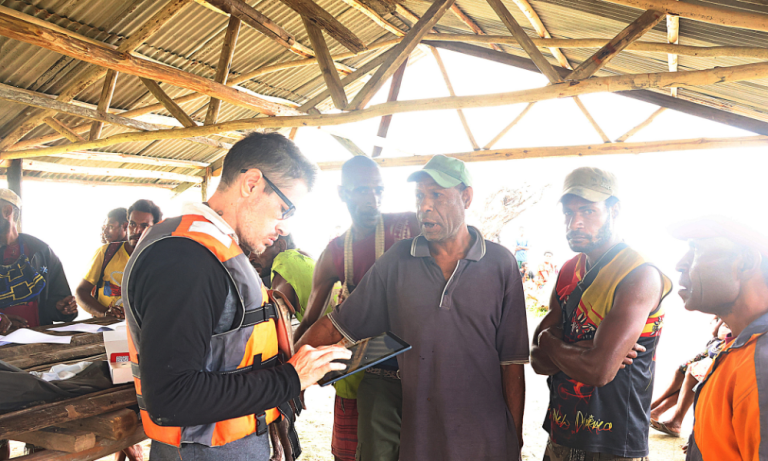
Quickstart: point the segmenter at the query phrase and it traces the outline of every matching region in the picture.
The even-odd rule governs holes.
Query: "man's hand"
[[[125,461],[126,459],[129,461],[144,461],[143,451],[142,447],[138,444],[135,445],[131,446],[124,449],[120,452],[116,454],[115,459],[118,461]]]
[[[298,350],[288,362],[293,365],[299,375],[302,391],[314,384],[330,371],[345,370],[347,365],[340,363],[333,363],[332,360],[347,359],[351,358],[352,352],[342,347],[335,345],[315,348],[305,345]]]
[[[631,365],[638,355],[638,352],[645,352],[646,348],[636,342],[633,347],[627,354],[622,363],[620,368],[623,369],[628,365]],[[592,340],[587,340],[574,343],[573,345],[587,349],[593,347],[594,341]]]
[[[0,334],[4,335],[16,330],[20,328],[28,328],[28,323],[25,319],[21,317],[16,315],[6,314],[0,314]]]
[[[123,306],[111,305],[107,310],[104,315],[107,316],[113,316],[119,319],[124,319],[125,317],[125,312]]]
[[[56,304],[56,309],[60,312],[65,315],[69,315],[77,313],[77,304],[74,296],[69,296],[59,300]]]

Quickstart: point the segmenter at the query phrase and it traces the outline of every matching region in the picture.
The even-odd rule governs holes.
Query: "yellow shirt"
[[[129,260],[129,256],[124,243],[109,262],[104,271],[103,280],[103,285],[97,295],[97,300],[106,307],[117,305],[121,297],[121,287],[124,270]],[[98,280],[104,260],[105,254],[108,244],[98,249],[92,260],[91,267],[84,279],[95,286],[98,284]]]

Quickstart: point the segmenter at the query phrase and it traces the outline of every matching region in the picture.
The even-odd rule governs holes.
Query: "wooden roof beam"
[[[165,108],[177,120],[186,128],[198,126],[196,122],[177,104],[160,87],[158,83],[153,80],[145,78],[140,78],[141,81],[150,92]]]
[[[528,103],[521,113],[508,125],[503,129],[490,141],[482,148],[485,150],[489,150],[502,138],[518,123],[519,123],[530,110],[536,103],[532,102],[533,103]]]
[[[666,16],[667,34],[668,42],[675,45],[679,44],[679,16],[668,15]],[[668,63],[670,72],[677,72],[679,59],[677,54],[668,54]],[[671,90],[671,94],[674,98],[678,96],[678,89],[674,86]]]
[[[332,15],[323,9],[311,0],[280,0],[286,5],[297,13],[301,15],[304,20],[308,20],[312,22],[318,27],[324,30],[341,44],[351,51],[356,52],[364,51],[366,47],[360,39]]]
[[[65,174],[95,176],[110,176],[149,179],[160,179],[172,181],[202,183],[202,177],[155,170],[149,170],[118,168],[112,168],[92,167],[68,165],[60,163],[46,162],[34,160],[23,160],[23,169],[29,171],[35,171],[60,174]]]
[[[500,106],[571,97],[584,94],[620,92],[625,91],[631,92],[641,89],[665,89],[674,86],[685,87],[702,86],[723,83],[768,78],[768,62],[696,71],[654,73],[591,78],[578,83],[566,82],[545,87],[512,92],[492,94],[422,99],[384,103],[360,110],[348,113],[294,116],[261,117],[226,122],[215,125],[147,132],[122,133],[95,141],[82,142],[33,150],[0,153],[0,159],[36,157],[89,149],[97,149],[126,142],[139,142],[187,138],[191,136],[208,136],[224,132],[262,128],[283,128],[313,126],[328,126],[357,122],[390,114],[439,110],[450,110]],[[498,53],[493,50],[481,48],[487,52]]]
[[[394,47],[394,51],[380,67],[373,76],[364,86],[349,105],[349,110],[359,110],[367,105],[386,80],[390,78],[416,47],[424,36],[429,32],[455,1],[453,0],[435,0],[420,20],[416,23],[399,44]]]
[[[112,70],[108,70],[106,74],[97,108],[102,113],[106,114],[111,104],[115,89],[118,73]],[[100,137],[103,126],[103,122],[99,121],[94,121],[89,134],[89,139],[94,140],[98,139]]]
[[[43,119],[43,122],[70,141],[71,142],[81,142],[86,140],[84,138],[60,121],[52,117],[47,117]]]
[[[534,29],[540,38],[552,38],[550,34],[544,25],[539,16],[527,0],[513,0],[518,7],[528,19]],[[555,47],[549,47],[550,51],[561,66],[572,70],[572,68],[568,60],[559,48]]]
[[[406,59],[401,65],[392,77],[390,88],[387,100],[389,102],[397,100],[405,71],[407,67],[408,60]],[[377,136],[384,138],[386,138],[390,124],[392,119],[392,115],[386,115],[381,118],[377,132]],[[371,156],[375,158],[380,156],[383,149],[381,146],[374,146]]]
[[[354,9],[366,16],[376,24],[385,30],[397,36],[401,37],[405,36],[405,33],[389,21],[380,15],[373,9],[358,0],[341,0]]]
[[[226,84],[234,55],[236,45],[238,38],[241,25],[241,20],[235,16],[230,16],[217,66],[214,81],[221,84]],[[209,101],[204,124],[208,125],[215,124],[217,121],[221,103],[221,100],[212,97]]]
[[[188,0],[170,0],[165,6],[149,19],[133,34],[121,42],[115,50],[119,53],[129,53],[136,50],[149,37],[181,11],[189,2]],[[6,150],[41,123],[43,118],[54,115],[54,113],[43,111],[28,117],[24,116],[18,117],[11,122],[14,127],[5,138],[0,141],[0,151]],[[64,88],[58,97],[58,101],[69,102],[86,88],[104,76],[107,70],[97,66],[91,66],[86,71],[82,72]]]
[[[200,169],[205,169],[209,163],[202,162],[154,157],[114,152],[104,152],[84,151],[79,152],[66,153],[53,156],[54,157],[71,159],[76,160],[88,160],[104,162],[110,162],[149,165],[160,167]]]
[[[444,64],[437,49],[433,47],[429,47],[437,63],[450,96],[455,97],[456,95]],[[470,143],[475,151],[480,149],[480,148],[472,133],[462,109],[457,109],[458,116]]]
[[[338,73],[335,68],[334,63],[321,29],[315,23],[303,16],[302,17],[303,23],[313,48],[316,54],[316,58],[323,78],[330,93],[333,103],[337,109],[342,110],[346,108],[348,103],[347,96],[345,92]]]
[[[200,76],[179,70],[172,67],[122,53],[105,46],[100,47],[50,29],[46,29],[35,24],[0,13],[0,35],[34,45],[81,60],[121,72],[149,79],[162,81],[172,85],[178,86],[221,99],[232,104],[269,115],[296,113],[293,109],[217,83]]]
[[[487,35],[480,27],[480,26],[476,23],[468,16],[454,3],[451,7],[451,10],[453,14],[473,31],[477,35]],[[504,51],[498,44],[490,43],[491,48],[497,51]]]
[[[623,135],[616,139],[616,142],[624,142],[652,123],[657,117],[667,110],[665,107],[660,107],[655,111],[645,120],[641,123],[634,127]]]
[[[601,138],[604,143],[610,143],[611,141],[588,110],[584,104],[579,97],[572,98],[582,113],[593,128]]]

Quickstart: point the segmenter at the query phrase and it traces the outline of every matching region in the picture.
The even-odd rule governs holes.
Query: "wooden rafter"
[[[540,38],[548,39],[552,37],[544,25],[539,16],[527,0],[513,0],[518,7],[523,13],[525,15]],[[557,60],[560,66],[570,69],[572,68],[568,60],[559,48],[555,47],[549,47],[550,51]]]
[[[447,72],[447,70],[441,57],[437,49],[433,47],[429,47],[437,63],[450,96],[455,97],[456,95]],[[472,133],[465,116],[462,110],[458,108],[457,113],[466,134],[474,150],[479,150],[480,148]]]
[[[607,44],[586,60],[568,75],[564,79],[577,81],[588,78],[593,75],[608,62],[631,43],[636,40],[653,27],[665,17],[662,12],[654,10],[648,10],[632,23],[623,30]]]
[[[241,20],[235,16],[230,16],[216,70],[214,81],[221,84],[226,84],[234,55],[241,25]],[[218,116],[222,100],[212,97],[209,101],[204,124],[209,125],[214,124],[218,121]]]
[[[347,106],[348,102],[347,97],[332,58],[321,29],[313,22],[302,15],[302,20],[315,53],[322,75],[327,87],[330,92],[332,100],[337,109],[344,110]]]
[[[652,123],[657,117],[668,109],[661,107],[655,111],[645,120],[641,123],[634,127],[623,135],[616,139],[616,142],[624,142]]]
[[[140,78],[141,81],[154,97],[170,112],[172,116],[180,122],[186,128],[198,126],[196,122],[177,104],[173,100],[167,93],[160,88],[159,84],[153,80],[145,78]]]
[[[105,152],[83,151],[56,155],[55,157],[79,160],[88,160],[104,162],[113,162],[125,164],[140,164],[162,167],[204,169],[208,166],[208,163],[185,160],[172,159],[111,152]]]
[[[394,52],[379,68],[373,76],[364,86],[349,105],[349,110],[359,110],[366,106],[371,99],[381,87],[394,73],[421,41],[422,37],[428,33],[451,6],[455,0],[435,0],[423,16],[412,28],[399,44],[394,47]]]
[[[0,35],[44,48],[62,54],[110,69],[144,78],[161,81],[221,99],[232,104],[270,115],[296,113],[293,109],[226,86],[197,75],[181,71],[172,67],[123,53],[106,46],[100,47],[50,29],[46,29],[35,24],[0,13]],[[88,52],[84,53],[85,48]]]
[[[530,109],[537,103],[533,102],[526,105],[522,112],[508,125],[503,129],[490,141],[482,149],[489,150],[502,138],[518,123],[522,120],[522,119],[530,110]]]
[[[574,97],[573,99],[581,111],[585,116],[590,124],[606,144],[612,142],[596,121],[583,103],[579,97]]]
[[[35,171],[62,174],[82,175],[93,176],[111,176],[137,178],[152,179],[158,179],[198,183],[202,182],[202,177],[155,170],[149,170],[118,168],[111,168],[91,167],[68,165],[60,163],[44,162],[33,160],[23,160],[23,168],[28,171]]]
[[[289,140],[294,141],[298,131],[298,127],[294,127],[292,129],[291,127],[288,137]]]
[[[454,3],[451,7],[451,10],[453,14],[466,25],[477,35],[487,35],[477,23],[476,23],[468,16]],[[491,48],[497,51],[504,51],[498,44],[490,43]]]
[[[64,124],[60,121],[52,117],[47,117],[42,120],[47,124],[47,125],[59,133],[71,142],[80,142],[86,140],[84,138]]]
[[[130,53],[143,44],[145,40],[175,16],[188,4],[188,0],[170,0],[163,8],[145,22],[136,32],[120,43],[116,50],[119,53]],[[41,123],[43,118],[54,115],[54,113],[43,111],[28,117],[18,117],[11,122],[13,127],[7,136],[0,141],[0,151],[6,150]],[[63,89],[57,99],[62,102],[69,102],[82,91],[105,75],[106,69],[96,66],[91,66],[86,71],[82,72]]]
[[[341,0],[345,3],[367,17],[382,28],[395,35],[400,37],[405,36],[405,33],[385,18],[380,15],[373,9],[358,0]]]
[[[667,39],[670,44],[679,44],[679,16],[667,15],[666,19],[667,29]],[[668,54],[668,63],[670,72],[674,72],[677,71],[678,67],[679,58],[677,54]],[[674,98],[678,96],[678,89],[674,86],[671,90],[671,94]]]
[[[346,113],[317,115],[264,117],[224,122],[214,125],[149,132],[123,133],[98,140],[32,150],[0,153],[0,159],[36,157],[89,149],[97,149],[125,142],[139,142],[170,139],[182,139],[191,136],[208,136],[224,132],[262,128],[279,128],[299,126],[326,126],[357,122],[390,114],[436,110],[450,110],[500,106],[571,97],[583,94],[630,91],[642,89],[665,89],[675,85],[683,88],[757,79],[768,77],[768,63],[757,63],[708,70],[658,73],[596,77],[581,81],[577,84],[566,82],[545,87],[505,93],[410,100],[379,104],[368,108]],[[487,52],[499,53],[487,48]]]
[[[311,21],[326,32],[349,50],[355,52],[360,52],[366,49],[362,41],[346,27],[342,24],[332,15],[323,9],[311,0],[280,0],[286,5],[301,15],[303,19]]]
[[[468,162],[475,162],[509,160],[532,158],[576,156],[613,155],[718,149],[751,148],[768,146],[768,136],[751,136],[735,138],[705,138],[665,141],[626,143],[617,143],[571,146],[533,147],[476,151],[444,155]],[[426,164],[432,155],[418,155],[399,157],[380,157],[374,160],[382,167],[420,166]],[[317,165],[324,171],[340,169],[343,162],[321,162]]]
[[[407,67],[407,58],[406,60],[395,73],[392,78],[389,92],[387,100],[389,102],[397,100],[405,71]],[[386,115],[381,118],[377,134],[380,138],[386,138],[390,124],[392,119],[392,115]],[[383,149],[381,146],[374,146],[372,153],[372,157],[379,157]]]
[[[111,104],[115,89],[118,75],[118,72],[109,69],[106,74],[97,108],[102,113],[106,114]],[[94,121],[89,134],[89,139],[94,140],[98,139],[100,137],[103,126],[103,122],[99,121]]]

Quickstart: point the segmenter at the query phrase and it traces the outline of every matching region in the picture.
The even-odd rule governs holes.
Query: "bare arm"
[[[87,280],[83,279],[75,291],[75,293],[77,304],[87,312],[95,317],[104,317],[108,309],[108,306],[104,306],[90,294],[95,286]]]
[[[523,421],[525,401],[525,390],[526,392],[524,365],[520,364],[515,364],[511,365],[501,365],[502,372],[503,390],[506,403],[515,423],[519,445],[521,451],[523,446]]]
[[[278,291],[284,295],[288,300],[293,308],[299,310],[301,309],[298,298],[292,286],[277,272],[272,279],[272,290]]]
[[[331,252],[327,247],[321,255],[316,264],[313,276],[312,290],[309,297],[307,306],[302,320],[300,324],[296,329],[294,333],[294,342],[298,343],[303,334],[322,316],[327,306],[328,299],[334,284],[341,279],[335,269]]]
[[[537,374],[546,375],[553,375],[561,371],[552,361],[549,357],[539,346],[539,335],[546,329],[554,329],[559,328],[562,324],[562,314],[557,295],[556,288],[553,288],[549,304],[549,311],[542,320],[534,332],[531,353],[531,365],[533,369]]]
[[[588,342],[587,347],[566,344],[550,329],[544,330],[539,337],[539,348],[545,352],[556,366],[575,380],[588,385],[603,386],[611,382],[622,367],[638,356],[635,350],[645,350],[642,346],[636,345],[650,312],[658,305],[661,297],[662,283],[658,270],[650,266],[641,266],[628,275],[616,290],[613,308],[598,327],[593,342]]]
[[[305,345],[316,347],[335,344],[338,343],[344,339],[341,333],[336,328],[327,316],[324,316],[311,327],[297,342],[295,346],[297,350]]]

